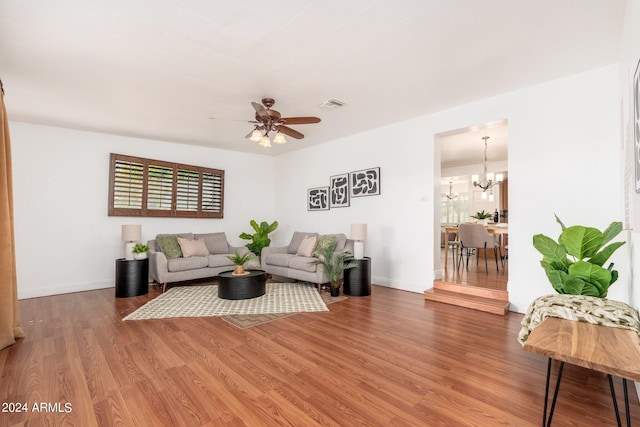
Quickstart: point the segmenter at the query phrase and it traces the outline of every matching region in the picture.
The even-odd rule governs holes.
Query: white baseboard
[[[18,281],[18,300],[33,298],[55,295],[78,292],[115,287],[113,279],[110,280],[105,280],[93,282],[88,282],[60,285],[52,284],[42,287],[25,289],[23,286],[22,289]]]

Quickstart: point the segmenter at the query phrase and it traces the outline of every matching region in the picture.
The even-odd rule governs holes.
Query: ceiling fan
[[[254,130],[245,136],[252,141],[260,143],[258,144],[266,148],[271,147],[271,141],[269,135],[270,132],[275,132],[275,136],[273,140],[273,144],[282,144],[287,143],[285,135],[298,139],[304,138],[303,134],[287,126],[290,125],[319,123],[321,119],[317,117],[295,117],[283,118],[279,112],[270,108],[275,104],[275,100],[271,98],[263,98],[260,103],[254,102],[251,103],[256,112],[254,120],[248,122],[254,123]]]

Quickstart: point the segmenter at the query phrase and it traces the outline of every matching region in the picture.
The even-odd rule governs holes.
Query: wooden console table
[[[631,426],[627,385],[627,380],[640,381],[640,338],[635,331],[621,328],[604,326],[587,323],[556,318],[547,318],[534,328],[524,343],[524,350],[545,356],[549,358],[547,373],[543,419],[542,426],[550,426],[562,375],[562,371],[565,362],[582,367],[605,373],[608,377],[617,422],[620,427],[621,422],[613,384],[612,376],[622,377],[626,416],[626,425]],[[561,362],[559,369],[552,403],[547,420],[547,410],[551,365],[553,359]]]

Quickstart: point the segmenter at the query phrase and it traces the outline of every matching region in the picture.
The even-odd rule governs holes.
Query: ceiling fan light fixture
[[[274,138],[273,143],[276,144],[284,144],[287,142],[285,137],[284,133],[280,132],[277,132]]]
[[[261,132],[261,131],[256,128],[252,133],[250,139],[253,142],[259,142],[262,140],[263,136]]]
[[[271,146],[270,139],[268,135],[264,135],[266,136],[263,136],[258,144],[263,147],[266,148],[272,147]]]

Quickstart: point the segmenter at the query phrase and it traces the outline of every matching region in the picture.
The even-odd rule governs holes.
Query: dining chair
[[[484,225],[472,223],[470,224],[459,224],[460,257],[458,263],[458,269],[463,260],[465,250],[467,254],[466,267],[468,269],[469,260],[471,249],[476,249],[476,259],[478,264],[477,250],[484,249],[485,257],[485,267],[487,275],[488,273],[488,262],[486,254],[487,249],[492,249],[493,247],[496,265],[496,270],[499,271],[498,261],[498,257],[501,256],[498,236],[487,231]]]
[[[447,247],[451,248],[452,254],[452,259],[453,267],[456,268],[458,267],[457,262],[457,253],[460,249],[460,242],[458,239],[458,233],[456,232],[449,232],[448,237]],[[447,248],[444,249],[447,250]]]

